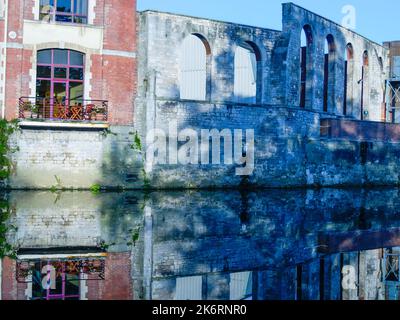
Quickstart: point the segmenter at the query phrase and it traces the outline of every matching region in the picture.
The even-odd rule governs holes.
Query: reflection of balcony
[[[320,124],[321,128],[321,137],[331,139],[339,139],[355,141],[379,141],[392,143],[396,143],[400,142],[400,125],[398,124],[380,122],[366,121],[343,119],[322,119]]]
[[[21,97],[19,100],[19,120],[56,120],[68,122],[101,122],[103,123],[108,121],[108,101],[100,100],[85,100],[79,99],[59,101],[55,99],[31,97]]]

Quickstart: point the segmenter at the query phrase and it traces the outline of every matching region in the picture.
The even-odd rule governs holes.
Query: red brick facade
[[[87,281],[88,288],[87,299],[90,300],[133,300],[133,286],[131,274],[131,262],[129,253],[115,253],[107,255],[106,266],[105,281]]]
[[[89,0],[89,25],[79,25],[84,28],[100,30],[103,37],[101,47],[97,48],[90,47],[86,48],[81,44],[76,44],[68,38],[63,38],[62,31],[58,42],[43,40],[43,43],[36,43],[32,45],[23,33],[29,27],[47,23],[38,21],[39,13],[39,0],[9,0],[7,19],[0,19],[0,37],[4,36],[4,27],[7,23],[7,51],[6,58],[4,106],[6,119],[13,119],[18,117],[18,102],[20,97],[34,96],[36,79],[31,79],[36,67],[35,62],[38,48],[70,49],[79,51],[76,47],[85,49],[90,62],[86,67],[85,72],[89,85],[84,98],[95,100],[108,100],[109,106],[109,123],[117,125],[131,125],[133,121],[134,100],[136,93],[136,72],[137,68],[136,57],[136,0]],[[67,23],[50,22],[48,26],[54,29],[54,25],[64,29],[68,27]],[[71,28],[76,28],[76,24],[71,24]]]

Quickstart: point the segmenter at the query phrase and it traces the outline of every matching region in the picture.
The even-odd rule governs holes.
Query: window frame
[[[37,76],[35,80],[50,80],[51,82],[55,82],[59,81],[67,83],[74,82],[80,83],[84,84],[85,78],[85,54],[77,51],[66,49],[60,49],[54,48],[56,49],[47,49],[38,51],[38,55],[40,51],[47,51],[47,50],[51,51],[51,59],[50,63],[39,63],[38,61],[36,65],[37,71],[39,67],[51,67],[51,73],[49,78],[45,77],[41,77]],[[63,50],[67,51],[67,63],[65,64],[55,63],[55,50]],[[75,65],[71,64],[71,52],[76,52],[82,55],[82,65]],[[70,79],[71,69],[82,69],[82,79]],[[55,68],[62,68],[66,69],[66,78],[57,78],[55,75]]]
[[[46,16],[50,17],[49,21],[57,23],[78,24],[88,24],[88,12],[89,0],[81,0],[86,2],[86,13],[84,14],[77,13],[75,9],[75,0],[67,0],[70,2],[71,12],[65,12],[57,11],[57,0],[53,0],[54,5],[46,5],[42,4],[42,0],[39,0],[39,20],[44,21]],[[57,20],[57,17],[70,17],[71,21],[61,21]],[[45,6],[49,6],[49,12],[43,11],[43,7],[47,7]],[[76,21],[77,18],[85,22]]]
[[[41,50],[37,52],[37,59],[40,52],[50,51],[50,62],[37,62],[36,67],[37,72],[36,81],[36,91],[37,87],[38,81],[50,81],[50,104],[53,105],[54,103],[53,97],[54,91],[54,84],[59,83],[65,83],[66,87],[66,94],[65,101],[68,105],[71,101],[80,100],[78,99],[71,99],[70,92],[71,84],[77,83],[82,84],[84,89],[85,81],[85,54],[81,52],[68,49],[64,49],[53,48]],[[55,63],[55,50],[63,50],[67,52],[67,63],[65,64]],[[82,65],[71,64],[71,55],[72,51],[82,55]],[[42,77],[38,75],[39,67],[50,67],[50,77]],[[82,70],[82,79],[71,79],[70,75],[71,73],[71,69],[78,69]],[[66,78],[55,78],[55,70],[58,68],[62,68],[66,69]],[[38,96],[38,92],[36,92],[36,98],[44,98]],[[85,100],[83,96],[81,100]]]
[[[67,272],[66,267],[66,261],[57,261],[43,260],[36,264],[36,271],[41,275],[42,268],[48,265],[53,265],[56,269],[56,277],[61,279],[61,293],[53,293],[51,288],[44,289],[46,288],[37,289],[41,287],[43,283],[39,282],[36,282],[32,285],[31,300],[37,301],[40,300],[81,300],[81,281],[78,275],[78,279],[72,280],[69,277],[72,275]],[[67,285],[72,281],[77,281],[78,285],[76,294],[67,294]],[[40,297],[39,295],[34,297],[34,292],[36,289],[36,293],[41,293]],[[42,280],[42,277],[37,280]]]

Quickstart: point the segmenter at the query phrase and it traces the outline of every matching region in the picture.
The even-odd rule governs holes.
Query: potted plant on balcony
[[[23,118],[25,119],[29,119],[33,117],[33,110],[32,103],[29,101],[27,101],[23,103],[23,109],[22,107],[23,114]]]
[[[96,115],[95,116],[95,120],[98,121],[105,121],[106,108],[102,106],[96,106],[95,111]]]

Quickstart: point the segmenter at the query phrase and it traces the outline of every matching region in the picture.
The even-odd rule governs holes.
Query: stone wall
[[[380,45],[369,40],[362,36],[310,11],[290,3],[283,5],[283,31],[275,49],[277,55],[274,61],[274,72],[272,78],[273,83],[283,82],[285,87],[274,90],[275,102],[291,105],[298,105],[300,88],[300,60],[301,32],[304,26],[310,26],[312,39],[309,50],[309,63],[307,77],[306,107],[318,111],[323,111],[323,84],[325,44],[328,35],[333,36],[335,53],[333,59],[330,63],[330,75],[333,80],[329,83],[328,112],[337,115],[343,115],[344,89],[344,64],[347,44],[351,44],[353,49],[352,58],[348,62],[349,73],[347,95],[347,115],[357,119],[361,118],[361,86],[363,59],[364,52],[368,53],[369,64],[364,83],[364,111],[369,112],[364,114],[364,120],[381,121],[382,109],[382,103],[384,99],[384,89],[385,81],[389,76],[389,51]]]
[[[202,37],[210,49],[210,56],[207,60],[211,82],[207,102],[216,103],[235,104],[234,89],[234,60],[236,47],[246,42],[251,42],[260,51],[259,66],[261,76],[258,80],[258,104],[267,104],[299,107],[300,103],[300,58],[301,32],[304,26],[310,26],[312,40],[308,49],[309,62],[308,66],[306,104],[307,109],[323,112],[324,70],[325,43],[328,35],[333,37],[335,54],[331,57],[329,69],[330,75],[328,94],[328,110],[326,116],[343,116],[345,74],[344,76],[346,46],[351,43],[352,57],[348,62],[347,107],[347,117],[361,119],[361,85],[364,85],[364,112],[363,119],[381,121],[382,105],[384,98],[384,84],[389,75],[389,51],[380,45],[327,19],[291,3],[283,4],[283,32],[278,31],[198,18],[151,11],[147,11],[139,13],[139,58],[138,95],[139,99],[153,94],[157,99],[180,100],[180,86],[181,54],[183,42],[189,35],[194,34]],[[365,51],[368,55],[368,67],[365,71],[364,82],[358,82],[362,79],[363,55]],[[154,83],[155,89],[153,93],[148,91]]]
[[[372,140],[361,140],[325,139],[319,137],[319,114],[297,109],[258,107],[247,109],[243,107],[228,107],[224,105],[209,105],[193,103],[159,102],[155,105],[157,112],[155,123],[168,134],[168,126],[172,121],[177,120],[179,130],[186,128],[193,129],[200,135],[202,129],[215,128],[219,130],[255,129],[255,168],[253,174],[248,177],[238,176],[236,170],[241,166],[234,163],[225,165],[223,156],[221,165],[203,164],[155,164],[150,172],[144,173],[144,156],[135,149],[134,143],[136,129],[132,127],[111,127],[111,133],[100,131],[79,131],[31,129],[24,128],[14,134],[11,140],[12,147],[18,147],[17,151],[11,154],[14,166],[8,185],[15,189],[89,189],[96,185],[106,188],[142,189],[149,187],[161,189],[170,188],[210,188],[237,187],[245,183],[259,187],[277,187],[281,188],[300,187],[333,186],[399,185],[400,147],[398,143],[383,142]]]
[[[43,129],[22,128],[15,133],[10,142],[13,147],[19,150],[11,154],[14,164],[14,172],[10,179],[10,186],[14,188],[26,188],[47,189],[51,188],[62,189],[87,189],[95,185],[113,188],[143,188],[143,182],[141,170],[143,166],[139,156],[132,148],[135,132],[133,127],[119,127],[113,126],[110,131],[104,130],[77,130],[42,128]]]
[[[234,102],[233,90],[234,66],[234,56],[236,47],[248,41],[255,44],[260,52],[262,75],[261,82],[261,103],[269,103],[270,99],[268,83],[269,79],[269,71],[272,67],[271,56],[275,41],[280,36],[280,31],[271,30],[230,23],[152,11],[139,13],[139,37],[138,41],[139,59],[138,94],[140,98],[147,95],[146,91],[152,80],[151,74],[156,73],[156,90],[155,94],[158,98],[178,100],[180,95],[179,86],[180,60],[181,56],[180,52],[184,39],[191,34],[199,34],[204,38],[211,51],[210,65],[211,93],[208,97],[209,102]]]
[[[151,11],[141,12],[139,16],[139,54],[138,95],[135,108],[135,126],[144,141],[151,130],[162,130],[169,137],[169,124],[177,122],[178,131],[188,129],[196,131],[199,137],[202,129],[217,130],[253,129],[255,133],[255,171],[248,179],[235,175],[235,165],[156,165],[147,174],[152,186],[158,188],[236,187],[244,182],[260,187],[337,186],[376,184],[381,185],[398,185],[399,179],[395,171],[398,165],[397,144],[361,139],[320,139],[320,119],[343,117],[344,85],[344,57],[347,44],[352,43],[353,57],[349,62],[351,74],[348,79],[347,100],[347,117],[361,119],[361,88],[358,82],[363,64],[363,53],[368,52],[369,63],[368,68],[369,76],[364,78],[364,119],[380,121],[382,113],[383,85],[389,67],[388,51],[381,46],[331,21],[293,4],[284,4],[283,9],[283,32],[211,20]],[[180,59],[183,42],[190,34],[201,35],[210,51],[207,63],[211,81],[206,101],[194,101],[180,100]],[[235,48],[245,41],[253,42],[261,51],[262,76],[258,88],[260,99],[256,104],[240,104],[233,98]],[[309,66],[310,79],[306,109],[299,108],[300,82],[300,34],[304,25],[309,25],[313,32],[310,54],[312,60]],[[328,35],[333,36],[335,43],[335,54],[330,66],[332,76],[329,86],[328,111],[323,113],[323,90],[324,44]]]

